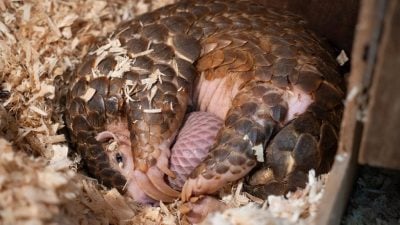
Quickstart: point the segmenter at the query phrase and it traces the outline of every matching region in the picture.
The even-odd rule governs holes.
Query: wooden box
[[[352,46],[350,54],[351,66],[344,112],[341,128],[339,148],[335,161],[328,180],[325,192],[315,224],[340,224],[341,217],[346,207],[355,176],[358,163],[395,169],[400,169],[400,150],[397,149],[400,144],[400,103],[400,77],[397,73],[400,69],[400,3],[396,1],[365,0],[360,2],[357,22],[354,28],[354,41],[349,45],[346,39],[351,36],[342,34],[337,37],[333,34],[334,41],[344,41],[342,45],[344,49],[348,46]],[[346,29],[334,27],[332,31],[341,31]],[[357,10],[347,10],[343,12],[356,13]],[[356,4],[348,5],[339,8],[341,9]],[[352,20],[347,22],[352,24]]]
[[[337,1],[288,0],[284,1],[264,0],[264,4],[282,7],[304,16],[308,21],[314,30],[323,35],[337,47],[343,49],[350,57],[350,72],[347,82],[347,97],[345,101],[345,109],[341,127],[339,148],[327,184],[316,219],[314,224],[340,224],[341,218],[348,202],[350,192],[354,182],[357,165],[362,164],[394,169],[400,169],[400,39],[400,2],[396,1],[365,0]]]

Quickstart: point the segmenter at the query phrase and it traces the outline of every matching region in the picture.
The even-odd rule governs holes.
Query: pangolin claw
[[[155,181],[154,183],[149,179],[148,175],[141,172],[142,171],[135,170],[134,172],[134,176],[139,187],[144,192],[153,199],[155,200],[159,200],[165,202],[173,202],[178,196],[179,198],[179,193],[177,192],[173,192],[169,190],[165,191],[161,189],[167,184],[164,185],[160,183],[164,182],[162,177],[158,176],[154,178],[152,178],[153,180],[158,179],[160,179],[160,181]],[[162,186],[158,186],[156,185],[161,185]]]
[[[150,167],[147,173],[147,176],[154,186],[160,191],[167,195],[175,198],[179,197],[180,193],[177,191],[173,189],[167,184],[163,178],[163,175],[159,169],[155,167]]]

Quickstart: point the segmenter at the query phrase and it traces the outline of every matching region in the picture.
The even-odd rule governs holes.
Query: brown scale
[[[161,153],[157,146],[167,139],[180,127],[195,86],[201,76],[208,81],[226,77],[225,88],[239,87],[237,94],[230,96],[231,106],[227,112],[225,122],[209,155],[193,172],[182,191],[182,198],[187,201],[192,195],[213,194],[227,182],[237,180],[249,173],[257,164],[252,148],[261,144],[265,150],[265,164],[247,180],[249,191],[255,194],[283,193],[305,184],[308,170],[314,168],[320,173],[327,172],[335,154],[339,121],[342,109],[343,81],[337,71],[337,65],[328,48],[317,36],[307,30],[303,20],[286,12],[276,12],[257,3],[242,1],[188,1],[171,5],[143,15],[133,20],[125,22],[110,36],[110,40],[118,40],[125,51],[119,54],[109,51],[106,56],[94,53],[88,54],[72,78],[67,99],[66,121],[78,150],[82,155],[90,173],[107,186],[113,186],[122,191],[126,180],[120,173],[112,169],[105,151],[105,145],[96,140],[96,135],[106,129],[107,124],[117,121],[128,122],[135,169],[145,174],[149,168],[155,165]],[[310,94],[314,101],[303,114],[286,124],[285,119],[289,107],[283,96],[285,92],[294,88]],[[131,60],[131,69],[123,72],[121,76],[111,77],[112,72],[118,70],[118,59],[122,56]],[[194,184],[197,179],[204,180],[200,188]],[[176,197],[171,195],[160,200],[171,201]],[[142,81],[150,78],[154,81],[147,84]],[[168,168],[158,168],[168,175]],[[194,98],[195,106],[199,107],[200,103]],[[127,87],[131,87],[130,93],[123,90]],[[108,43],[103,41],[98,46]]]

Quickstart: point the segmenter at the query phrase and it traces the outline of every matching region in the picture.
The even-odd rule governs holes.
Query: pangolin
[[[115,187],[122,192],[128,191],[135,200],[144,203],[159,201],[172,202],[180,196],[184,202],[194,196],[209,195],[214,193],[227,183],[239,180],[257,168],[247,180],[247,186],[253,194],[283,193],[305,184],[308,170],[314,169],[319,173],[327,172],[330,166],[337,147],[337,138],[343,105],[344,83],[330,47],[309,29],[303,19],[286,11],[269,8],[254,1],[238,0],[226,0],[192,1],[188,0],[169,5],[122,23],[107,39],[100,40],[84,59],[70,79],[67,96],[66,124],[70,132],[72,141],[81,155],[89,173],[106,186]],[[171,149],[182,125],[186,114],[194,111],[210,113],[222,121],[209,150],[188,177],[181,190],[170,187],[170,181],[179,176],[170,169],[175,165],[170,165]],[[254,154],[258,148],[263,153],[261,157]]]

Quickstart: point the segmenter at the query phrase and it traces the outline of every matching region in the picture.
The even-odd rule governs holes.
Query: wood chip
[[[257,161],[260,162],[264,162],[264,148],[262,144],[260,144],[258,145],[253,147],[252,149],[254,152],[256,156]]]
[[[248,198],[252,201],[261,205],[264,204],[265,201],[262,199],[252,195],[246,192],[243,194],[245,194],[247,198]]]
[[[130,54],[131,59],[132,58],[136,58],[138,57],[147,55],[153,52],[155,50],[153,49],[148,49],[150,50],[145,50],[145,51],[134,54]]]
[[[16,40],[14,36],[10,31],[6,25],[0,21],[0,32],[4,34],[7,38],[8,42],[12,44],[16,43]]]
[[[47,112],[46,112],[43,110],[33,105],[32,105],[28,107],[30,108],[28,109],[30,109],[34,112],[39,114],[39,115],[47,117],[48,116]]]
[[[42,82],[41,84],[40,82],[40,89],[38,93],[33,94],[32,98],[29,99],[28,104],[30,104],[35,101],[39,98],[45,97],[45,96],[49,98],[49,99],[53,99],[55,95],[55,87],[52,85],[47,84]]]
[[[108,77],[115,77],[122,78],[124,73],[131,70],[132,64],[133,64],[133,60],[128,57],[116,56],[115,58],[117,62],[117,63],[114,69],[109,72]]]
[[[88,88],[85,93],[84,95],[80,96],[80,98],[84,100],[86,102],[90,101],[95,94],[96,93],[96,89],[89,87]]]
[[[162,83],[161,75],[162,76],[166,76],[158,69],[155,70],[155,71],[148,76],[148,78],[145,78],[141,80],[142,84],[146,85],[145,86],[144,90],[149,90],[158,82]]]
[[[62,36],[61,32],[54,22],[53,21],[48,15],[47,17],[47,21],[49,25],[49,26],[53,32],[57,35],[57,37],[61,38]]]
[[[143,112],[148,113],[161,113],[162,111],[162,109],[161,108],[158,108],[154,109],[144,109]]]
[[[341,50],[339,55],[337,56],[336,61],[340,64],[338,65],[343,66],[347,61],[348,63],[349,59],[347,55],[344,50]]]
[[[136,101],[130,96],[135,93],[137,85],[137,82],[134,82],[130,80],[126,80],[125,83],[125,85],[123,90],[128,102],[131,101]]]
[[[50,144],[54,144],[64,142],[66,141],[65,135],[63,134],[59,135],[49,136],[46,138],[46,143]]]
[[[31,18],[31,12],[32,4],[31,4],[27,3],[29,4],[24,4],[24,6],[22,8],[23,12],[22,19],[23,21],[28,22]]]

